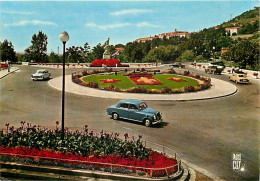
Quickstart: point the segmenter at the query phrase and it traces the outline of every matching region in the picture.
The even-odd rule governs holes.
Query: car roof
[[[36,71],[47,71],[47,69],[39,69]]]
[[[135,104],[139,104],[143,102],[144,102],[144,101],[133,99],[124,99],[119,102],[121,102]]]

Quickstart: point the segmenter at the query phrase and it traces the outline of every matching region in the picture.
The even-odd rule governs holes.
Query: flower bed
[[[106,83],[115,83],[121,80],[115,79],[102,79],[101,82]]]
[[[8,67],[8,64],[0,64],[0,68]]]
[[[112,68],[103,71],[97,70],[90,71],[79,73],[72,73],[72,81],[80,85],[103,90],[114,91],[118,92],[141,93],[161,94],[176,93],[181,93],[197,91],[207,89],[211,87],[211,79],[207,77],[202,76],[198,74],[193,74],[188,71],[183,72],[178,74],[173,70],[165,72],[159,74],[155,74],[153,70],[152,71],[154,74],[149,73],[128,73],[123,70],[120,71],[126,73],[121,73],[104,75],[100,75],[100,73],[109,72],[113,72]],[[101,82],[107,79],[121,80],[116,82],[106,83]]]
[[[134,78],[130,78],[135,84],[142,85],[159,85],[163,83],[153,77],[136,77]]]
[[[172,78],[168,78],[168,80],[171,80],[177,82],[187,81],[184,79],[178,78],[170,77]]]
[[[129,65],[127,65],[121,64],[119,59],[97,59],[91,63],[90,66],[91,67],[102,67],[103,65],[109,67],[129,67]]]
[[[86,125],[83,132],[78,132],[80,131],[72,132],[66,131],[63,140],[61,130],[58,129],[58,121],[55,130],[42,129],[38,126],[31,126],[27,122],[27,128],[23,127],[25,122],[21,122],[21,127],[15,130],[13,126],[11,127],[7,124],[7,133],[5,134],[1,131],[0,143],[0,156],[6,156],[24,158],[19,160],[27,164],[31,159],[36,160],[47,160],[46,164],[55,165],[54,162],[69,164],[73,168],[77,168],[77,165],[88,165],[83,168],[110,168],[112,167],[121,169],[121,173],[125,170],[137,172],[138,170],[153,176],[163,176],[175,173],[180,169],[178,162],[174,159],[145,147],[142,145],[141,136],[136,140],[128,140],[128,134],[124,134],[125,140],[119,139],[119,133],[111,134],[107,134],[102,131],[99,136],[91,131],[89,133]]]

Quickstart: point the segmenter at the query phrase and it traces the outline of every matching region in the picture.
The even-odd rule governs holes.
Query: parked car
[[[249,80],[247,79],[245,74],[237,73],[235,73],[229,76],[229,80],[234,81],[236,83],[243,83],[248,84],[249,82]]]
[[[185,64],[184,66],[181,62],[175,62],[169,66],[172,66],[172,68],[185,68]]]
[[[220,73],[224,70],[225,66],[223,62],[224,61],[217,61],[219,62],[214,62],[210,63],[208,67],[206,69],[205,67],[205,72],[207,73],[218,74],[222,74]]]
[[[143,123],[144,125],[148,127],[152,125],[161,123],[162,121],[162,115],[160,112],[150,108],[148,108],[147,104],[143,101],[131,99],[125,99],[120,101],[116,104],[107,108],[106,111],[108,115],[111,115],[114,120],[116,120],[120,118],[124,119],[131,120]]]
[[[51,75],[52,74],[47,71],[49,70],[44,69],[40,69],[36,71],[36,73],[31,75],[31,79],[34,81],[35,80],[42,80],[49,79]]]

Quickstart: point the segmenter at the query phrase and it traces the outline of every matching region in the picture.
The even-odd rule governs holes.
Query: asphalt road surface
[[[121,120],[116,121],[107,116],[105,110],[109,106],[118,102],[120,100],[107,98],[105,99],[78,95],[70,93],[66,93],[65,110],[65,127],[75,130],[75,129],[82,130],[84,125],[88,125],[91,130],[99,131],[104,130],[111,132],[127,133],[132,136],[143,135],[143,139],[152,141],[174,149],[186,160],[213,173],[222,178],[228,180],[258,180],[259,174],[259,124],[259,81],[252,81],[251,85],[237,85],[239,91],[234,95],[228,97],[209,100],[179,102],[173,101],[147,101],[148,106],[159,110],[163,113],[164,123],[159,126],[150,127],[146,127],[140,124]],[[19,127],[22,120],[37,125],[54,128],[56,121],[61,121],[61,92],[52,88],[48,85],[48,81],[31,81],[30,74],[34,73],[39,68],[27,66],[19,66],[20,71],[9,75],[0,81],[0,129],[5,129],[5,123],[9,123],[15,127]],[[233,160],[232,153],[242,153],[242,162],[245,166],[245,171],[234,171],[232,167]],[[62,70],[54,69],[49,69],[53,78],[62,75]],[[206,75],[228,81],[227,75]],[[66,70],[66,74],[71,74],[75,69]],[[198,70],[191,70],[195,72]]]

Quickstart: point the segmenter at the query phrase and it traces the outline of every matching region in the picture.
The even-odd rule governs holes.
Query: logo
[[[233,170],[240,171],[245,171],[245,167],[244,163],[242,166],[242,154],[240,153],[233,153],[233,157],[232,155],[233,160],[232,164]]]

